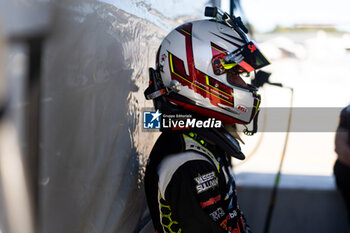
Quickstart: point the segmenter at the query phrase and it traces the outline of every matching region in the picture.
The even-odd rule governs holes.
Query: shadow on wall
[[[154,66],[155,53],[165,32],[148,22],[108,4],[96,2],[84,3],[66,3],[57,3],[55,19],[52,32],[46,44],[43,59],[43,80],[41,106],[42,111],[41,170],[40,180],[41,190],[41,224],[42,232],[58,233],[65,232],[103,232],[107,233],[124,232],[132,232],[136,227],[146,205],[141,183],[142,174],[148,154],[158,134],[141,132],[142,108],[152,105],[144,100],[143,91],[148,83],[148,67]]]

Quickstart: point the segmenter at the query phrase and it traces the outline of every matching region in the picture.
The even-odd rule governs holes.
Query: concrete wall
[[[141,1],[117,0],[84,0],[40,1],[25,1],[1,2],[0,24],[5,25],[4,30],[11,44],[14,36],[26,37],[39,35],[44,39],[42,61],[40,108],[40,153],[38,166],[40,187],[38,192],[39,222],[41,232],[50,233],[101,233],[121,233],[134,232],[142,218],[146,209],[146,205],[142,181],[148,155],[159,133],[142,132],[142,112],[144,107],[152,107],[152,101],[146,101],[142,93],[148,85],[148,67],[154,67],[156,52],[162,40],[170,30],[186,21],[203,17],[204,7],[207,1],[203,0],[193,3],[183,0],[166,2],[158,0]],[[9,79],[15,79],[12,73],[21,72],[21,83],[27,83],[26,63],[29,58],[26,44],[16,40],[22,46],[20,51],[15,51],[10,44],[7,64],[11,64]],[[0,232],[30,232],[32,231],[8,231],[6,226],[7,216],[19,226],[23,219],[9,216],[5,209],[0,209]],[[28,103],[25,98],[15,103],[17,111],[23,110]],[[15,62],[18,57],[23,58],[21,64]],[[21,113],[21,121],[25,117],[25,113]],[[38,8],[42,3],[48,7]],[[0,185],[0,195],[4,188]],[[28,146],[22,143],[21,148]],[[11,92],[19,90],[15,87]]]
[[[43,60],[44,64],[41,108],[42,113],[41,171],[40,175],[41,191],[41,224],[42,232],[118,233],[134,232],[146,208],[142,180],[145,164],[158,133],[142,132],[142,111],[144,107],[151,107],[153,102],[144,100],[143,92],[148,84],[148,67],[154,66],[156,52],[163,37],[173,28],[185,20],[198,17],[203,12],[204,4],[183,12],[174,12],[170,15],[162,15],[178,8],[185,2],[171,2],[166,5],[159,1],[60,1],[55,4],[56,12],[52,27],[53,29],[47,41]],[[166,9],[161,11],[157,6]]]
[[[312,232],[323,233],[331,232],[344,233],[349,232],[350,228],[347,224],[346,212],[344,203],[336,189],[333,177],[328,176],[282,175],[270,227],[270,233],[276,233],[280,232],[289,233],[308,233]],[[275,174],[239,173],[237,177],[239,205],[244,212],[252,229],[256,233],[263,232],[267,212],[274,180]]]

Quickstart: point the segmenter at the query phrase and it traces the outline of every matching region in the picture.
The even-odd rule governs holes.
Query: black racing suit
[[[350,167],[346,164],[345,164],[338,159],[336,160],[334,167],[334,174],[336,179],[336,183],[339,190],[342,195],[346,205],[348,216],[348,222],[350,226]],[[338,128],[344,130],[348,132],[348,144],[350,147],[350,105],[349,105],[341,111],[340,118],[340,120]]]
[[[237,198],[234,179],[231,173],[231,166],[230,159],[225,152],[210,144],[195,133],[190,133],[173,132],[171,133],[163,133],[157,141],[152,151],[147,165],[145,177],[145,188],[147,200],[156,233],[168,232],[197,233],[208,233],[231,232],[235,233],[244,232],[250,232],[242,212],[237,203]]]

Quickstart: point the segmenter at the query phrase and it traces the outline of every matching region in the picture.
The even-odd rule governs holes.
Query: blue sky
[[[350,13],[349,15],[350,4],[350,0],[291,0],[287,1],[275,0],[241,0],[242,6],[248,19],[258,31],[268,31],[273,29],[276,25],[287,26],[292,26],[296,24],[321,24],[334,25],[339,29],[350,31]],[[228,0],[222,0],[222,8],[226,8]]]

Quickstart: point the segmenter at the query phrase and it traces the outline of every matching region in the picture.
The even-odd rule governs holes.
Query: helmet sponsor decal
[[[249,44],[248,47],[249,48],[251,53],[253,53],[257,48],[255,44]]]
[[[237,109],[243,112],[247,112],[247,107],[246,107],[243,105],[239,105],[238,104]]]

